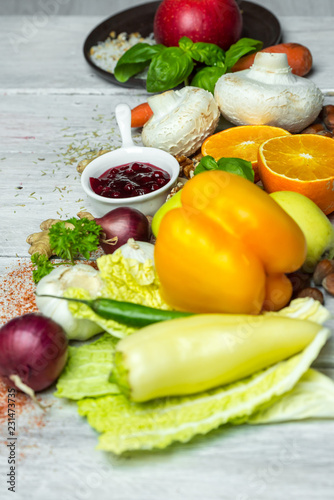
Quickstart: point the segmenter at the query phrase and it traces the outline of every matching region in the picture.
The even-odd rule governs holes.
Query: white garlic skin
[[[286,54],[258,53],[251,69],[224,75],[216,82],[214,96],[222,114],[227,120],[236,125],[268,125],[283,128],[292,133],[298,133],[311,124],[316,119],[320,112],[323,104],[323,94],[312,81],[292,74],[287,62]]]
[[[73,266],[62,265],[52,270],[51,273],[41,279],[36,288],[36,303],[38,308],[41,313],[55,321],[63,327],[66,333],[67,339],[86,340],[101,332],[102,328],[91,320],[75,318],[68,308],[68,302],[65,300],[60,300],[56,298],[40,297],[38,295],[48,294],[62,297],[67,288],[72,287],[83,288],[89,291],[92,297],[95,298],[102,288],[102,282],[98,272],[89,265],[81,264],[77,264]]]

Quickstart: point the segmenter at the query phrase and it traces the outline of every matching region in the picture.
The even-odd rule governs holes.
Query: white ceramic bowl
[[[134,145],[131,135],[131,110],[129,106],[125,104],[120,104],[115,108],[117,122],[120,129],[122,140],[122,147],[114,151],[105,154],[95,159],[87,165],[81,176],[81,184],[91,203],[93,215],[96,217],[101,217],[113,209],[126,206],[140,210],[144,215],[154,215],[155,213],[166,200],[168,193],[176,184],[180,169],[178,161],[173,156],[166,152],[155,148],[145,147],[141,147]],[[171,178],[169,182],[161,188],[153,192],[139,196],[127,198],[107,198],[94,193],[90,185],[90,177],[98,177],[110,168],[136,161],[149,163],[158,167],[168,172]]]

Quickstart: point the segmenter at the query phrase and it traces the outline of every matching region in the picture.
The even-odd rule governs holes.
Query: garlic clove
[[[103,285],[98,272],[89,265],[78,264],[74,266],[69,266],[63,265],[56,268],[48,275],[41,279],[36,288],[36,303],[38,308],[41,313],[55,321],[63,327],[67,335],[68,339],[85,340],[93,336],[102,331],[102,328],[90,320],[74,318],[68,308],[68,302],[56,298],[38,297],[38,295],[46,294],[51,295],[62,296],[68,287],[83,288],[89,291],[92,297],[96,297]]]

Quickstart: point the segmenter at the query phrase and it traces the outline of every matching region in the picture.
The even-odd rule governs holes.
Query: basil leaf
[[[123,55],[118,61],[114,71],[114,75],[117,80],[121,82],[126,82],[129,78],[142,71],[147,67],[153,57],[160,52],[165,48],[163,44],[156,45],[152,45],[145,43],[138,43],[126,51]]]
[[[263,42],[256,40],[248,38],[242,38],[234,44],[227,50],[226,55],[226,61],[227,70],[233,67],[234,64],[243,56],[247,54],[255,52],[261,50],[263,46]]]
[[[201,62],[209,66],[220,66],[220,67],[224,66],[225,58],[225,52],[221,48],[214,44],[201,42],[198,42],[193,44],[190,51],[192,58],[199,62]]]
[[[181,38],[178,43],[180,48],[186,52],[188,52],[192,47],[194,45],[191,39],[185,36]]]
[[[210,170],[216,170],[218,169],[218,165],[214,158],[212,156],[208,155],[202,157],[199,163],[196,167],[194,171],[194,175]]]
[[[217,163],[212,156],[207,155],[203,157],[200,162],[195,169],[194,174],[195,175],[205,171],[212,170],[220,170],[228,172],[234,174],[238,175],[254,183],[254,171],[252,167],[251,162],[238,158],[220,158]]]
[[[190,55],[178,47],[167,47],[158,54],[154,56],[150,65],[147,77],[147,92],[162,92],[176,87],[189,77],[194,67],[194,64]]]
[[[226,68],[216,67],[205,67],[198,71],[192,80],[191,85],[205,89],[213,94],[214,92],[215,85],[217,81],[222,75],[226,73]]]
[[[251,162],[238,158],[222,158],[217,161],[218,166],[218,170],[221,170],[238,175],[254,183],[254,171]]]

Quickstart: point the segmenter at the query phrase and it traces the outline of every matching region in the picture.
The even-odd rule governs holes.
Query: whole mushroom
[[[205,138],[212,134],[216,130],[220,115],[218,107],[211,93],[201,88],[187,86],[183,88],[175,91],[171,90],[148,98],[148,102],[153,112],[153,116],[149,120],[144,126],[142,132],[142,140],[145,146],[153,147],[161,149],[171,154],[176,155],[181,153],[188,156],[194,153],[199,149]]]
[[[294,75],[288,63],[286,54],[280,53],[269,53],[259,52],[256,56],[251,69],[223,75],[216,83],[214,95],[222,114],[227,120],[236,125],[269,125],[283,128],[293,133],[298,133],[312,123],[318,115],[322,107],[323,99],[322,93],[313,82],[305,78]]]

